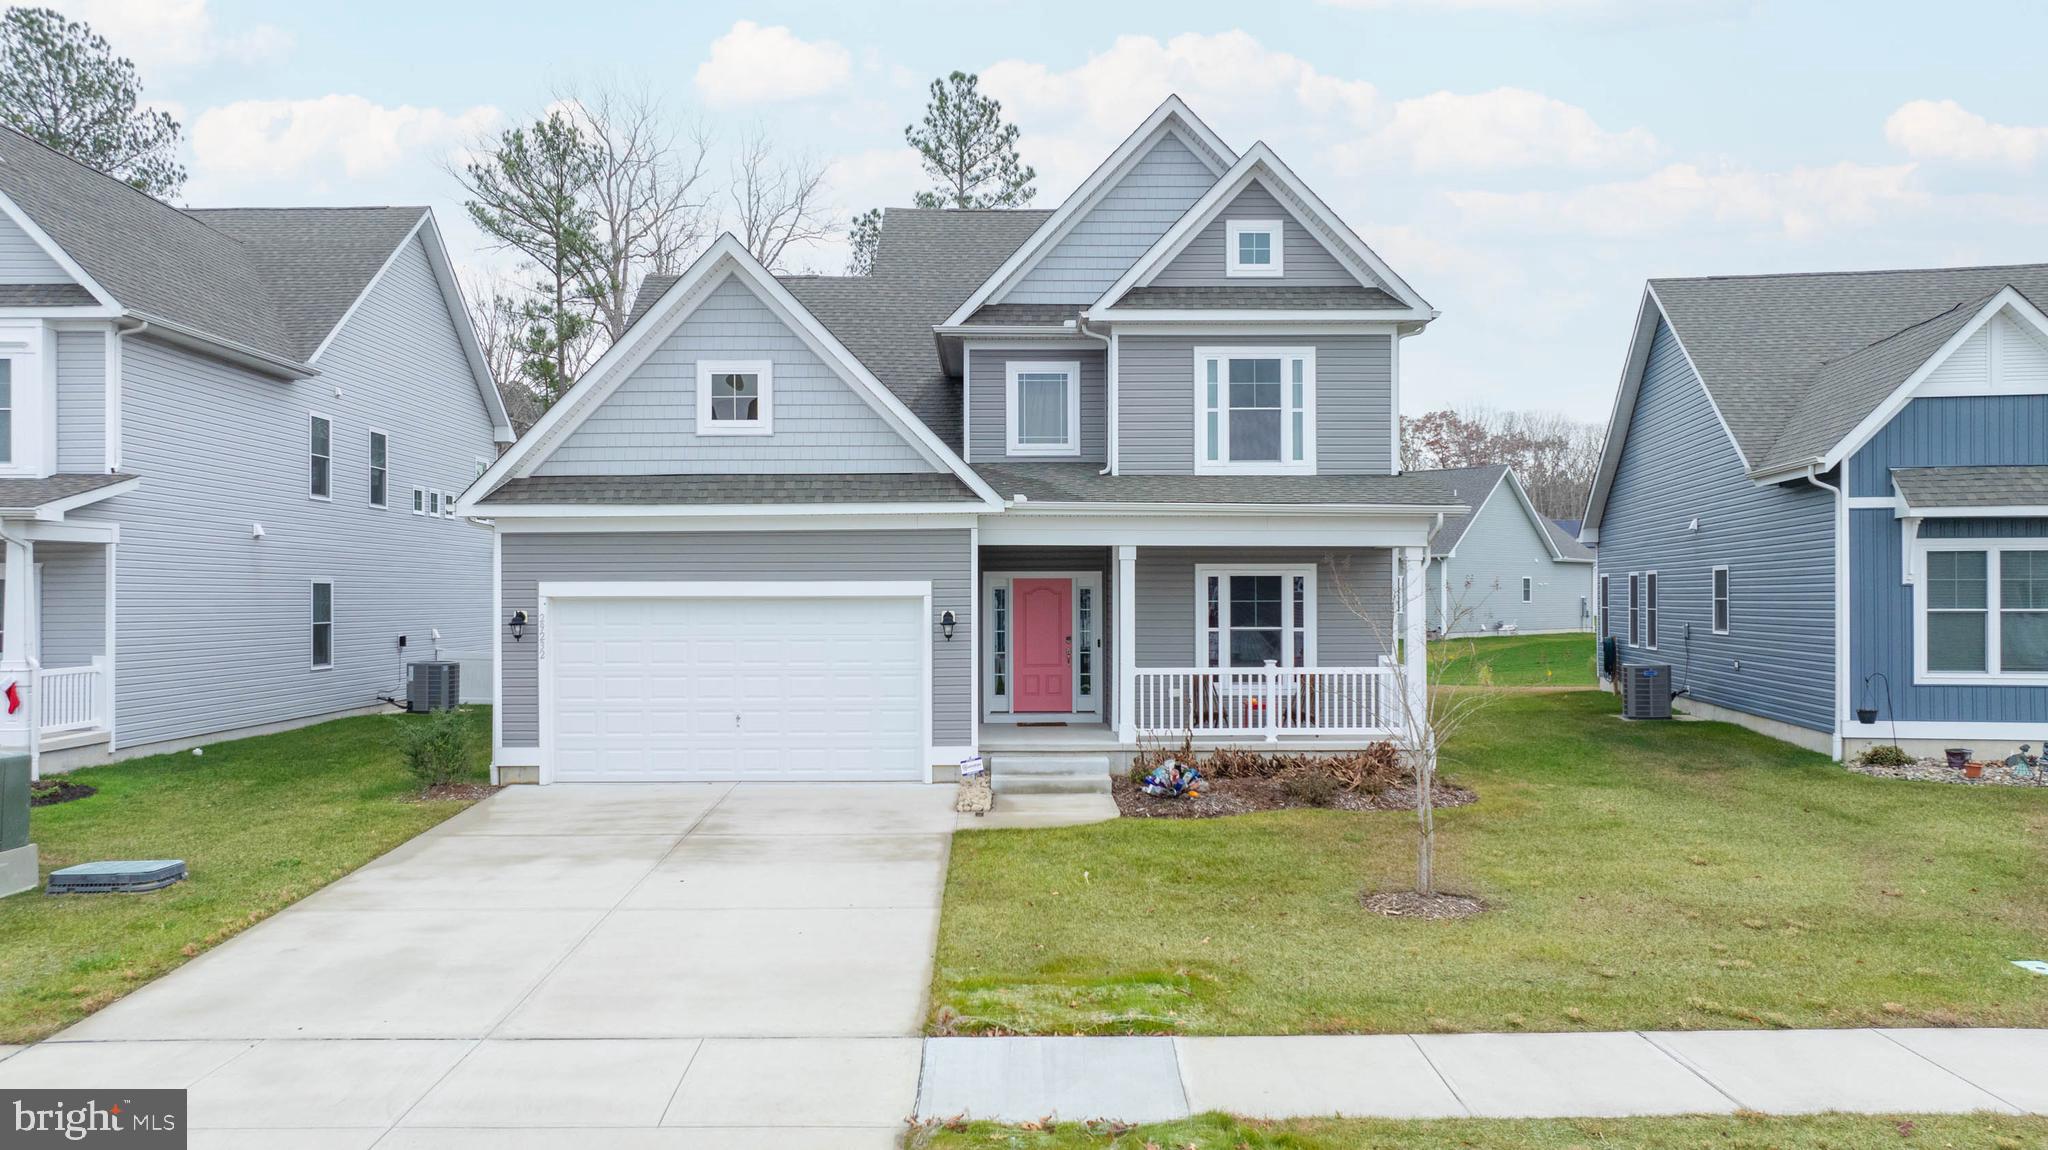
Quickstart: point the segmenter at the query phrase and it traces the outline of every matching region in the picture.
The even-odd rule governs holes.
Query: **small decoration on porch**
[[[1191,765],[1183,765],[1176,760],[1169,759],[1149,772],[1139,786],[1144,793],[1158,797],[1199,798],[1204,781],[1199,771]]]

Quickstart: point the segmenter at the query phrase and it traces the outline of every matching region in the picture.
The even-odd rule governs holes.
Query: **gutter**
[[[1114,346],[1109,335],[1090,332],[1085,310],[1073,320],[1075,333],[1084,338],[1100,340],[1105,352],[1105,417],[1106,423],[1105,464],[1097,475],[1108,476],[1115,472],[1116,445],[1118,429],[1116,366],[1114,360]],[[1080,385],[1080,379],[1074,381],[1077,389]],[[1079,429],[1076,433],[1078,443]]]
[[[1469,508],[1459,505],[1425,504],[1341,504],[1337,503],[1243,504],[1132,502],[1050,502],[1013,498],[1006,505],[1006,512],[1035,514],[1127,514],[1212,516],[1217,515],[1306,515],[1339,514],[1424,515],[1434,516],[1439,527],[1444,515],[1469,512]]]
[[[203,333],[189,327],[143,313],[130,311],[127,316],[141,325],[122,334],[138,334],[147,331],[165,340],[241,366],[288,379],[307,379],[321,374],[318,370],[297,362],[265,353],[238,343]]]

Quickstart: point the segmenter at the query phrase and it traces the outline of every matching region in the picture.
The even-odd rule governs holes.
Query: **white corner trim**
[[[1231,278],[1278,278],[1284,276],[1284,221],[1280,219],[1228,219],[1226,223],[1225,252],[1225,275]],[[1269,262],[1262,264],[1246,264],[1241,261],[1240,236],[1248,232],[1253,234],[1266,233],[1269,238]]]
[[[1012,360],[1006,362],[1005,385],[1005,441],[1007,454],[1014,456],[1041,456],[1074,457],[1081,453],[1081,435],[1080,416],[1081,365],[1079,361],[1032,361]],[[1060,374],[1066,378],[1065,396],[1066,440],[1059,444],[1025,443],[1020,442],[1020,376],[1029,374]]]
[[[765,359],[745,360],[723,360],[699,359],[696,364],[695,425],[692,432],[699,436],[760,436],[773,435],[773,362]],[[712,380],[716,375],[755,375],[757,383],[756,417],[750,420],[736,421],[718,421],[713,418]]]

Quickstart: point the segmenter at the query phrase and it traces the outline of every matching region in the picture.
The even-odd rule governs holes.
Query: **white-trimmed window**
[[[372,507],[388,508],[388,435],[379,431],[372,431],[369,435],[369,502]]]
[[[442,492],[442,504],[443,514],[445,518],[453,519],[457,517],[456,506],[457,494],[450,492]]]
[[[1011,455],[1039,455],[1072,456],[1080,454],[1079,362],[1013,361],[1006,366],[1006,401],[1007,452]]]
[[[1250,566],[1198,566],[1196,570],[1196,666],[1218,668],[1258,668],[1270,660],[1285,668],[1315,666],[1316,571],[1313,565],[1254,565]]]
[[[25,357],[0,355],[0,464],[12,464],[14,457],[12,432],[14,421],[15,398],[14,393],[15,366]]]
[[[1654,651],[1658,646],[1658,573],[1653,571],[1645,574],[1644,594],[1645,610],[1645,646]]]
[[[1921,576],[1916,583],[1917,680],[1936,683],[2048,683],[2048,544],[2036,539],[1921,545]]]
[[[1727,566],[1715,566],[1711,572],[1712,617],[1712,632],[1717,635],[1726,635],[1730,633],[1730,572]]]
[[[441,497],[439,491],[429,490],[426,496],[426,515],[437,518],[441,513]]]
[[[1313,348],[1274,348],[1199,348],[1195,350],[1196,413],[1196,472],[1313,473],[1315,469],[1315,352]]]
[[[424,516],[426,512],[427,491],[422,487],[416,486],[412,489],[412,514]]]
[[[316,669],[330,668],[333,664],[333,606],[331,581],[317,580],[311,584],[310,618],[310,640],[311,668]]]
[[[1524,576],[1521,581],[1521,602],[1530,604],[1533,600],[1533,578]]]
[[[1226,275],[1232,277],[1279,277],[1284,274],[1283,253],[1283,222],[1277,219],[1255,220],[1232,219],[1226,222]]]
[[[1599,579],[1597,604],[1599,632],[1602,638],[1612,635],[1613,629],[1610,624],[1611,601],[1610,596],[1610,575],[1602,574]]]
[[[326,500],[331,499],[332,466],[332,432],[331,421],[324,416],[311,415],[309,427],[309,494],[312,498]]]
[[[1642,621],[1640,590],[1640,576],[1632,572],[1628,577],[1628,641],[1630,646],[1639,646],[1641,641]]]
[[[51,457],[55,442],[39,432],[46,427],[47,407],[51,397],[39,383],[44,379],[45,353],[54,337],[39,319],[0,320],[0,474],[37,477],[55,468]]]
[[[697,363],[696,425],[698,435],[764,435],[772,433],[772,363],[766,360],[702,360]]]

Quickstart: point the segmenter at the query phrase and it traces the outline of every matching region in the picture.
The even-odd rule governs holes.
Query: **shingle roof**
[[[94,307],[98,302],[86,288],[76,284],[65,283],[61,284],[0,284],[0,306],[11,307]]]
[[[1362,286],[1295,286],[1246,284],[1242,285],[1182,287],[1142,287],[1130,289],[1115,303],[1118,309],[1196,309],[1209,308],[1254,309],[1404,309],[1407,305],[1381,288]]]
[[[1565,560],[1591,562],[1596,558],[1592,549],[1579,542],[1574,531],[1567,528],[1555,521],[1546,518],[1542,520],[1543,526],[1558,550],[1560,557]]]
[[[1469,506],[1469,511],[1448,516],[1431,541],[1431,553],[1442,555],[1451,552],[1508,469],[1505,465],[1486,465],[1476,467],[1412,471],[1407,474],[1430,477],[1440,484],[1460,502]]]
[[[958,477],[948,472],[908,474],[727,474],[634,476],[538,476],[508,480],[489,495],[486,504],[544,505],[569,504],[652,505],[752,503],[775,504],[829,504],[899,502],[979,502],[979,497]]]
[[[1073,304],[1005,304],[982,305],[966,319],[968,325],[1056,326],[1073,320],[1084,308]]]
[[[1101,475],[1098,463],[1006,463],[975,465],[974,469],[1002,499],[1024,497],[1027,503],[1335,504],[1347,505],[1454,505],[1459,502],[1446,485],[1425,472],[1393,476],[1359,475]]]
[[[2038,304],[2048,300],[2048,264],[1987,267],[1653,280],[1650,285],[1753,473],[1797,467],[1814,459],[1845,436],[1988,299],[2009,285]]]
[[[274,358],[303,363],[360,293],[426,208],[179,210],[8,129],[0,129],[0,188],[96,282],[129,311]]]
[[[42,478],[0,479],[0,514],[12,516],[26,515],[47,504],[124,483],[137,478],[134,474],[112,473],[67,473]]]
[[[2048,508],[2048,466],[2028,466],[1965,466],[1894,469],[1891,474],[1895,486],[1910,508],[1927,509],[2007,507]]]

